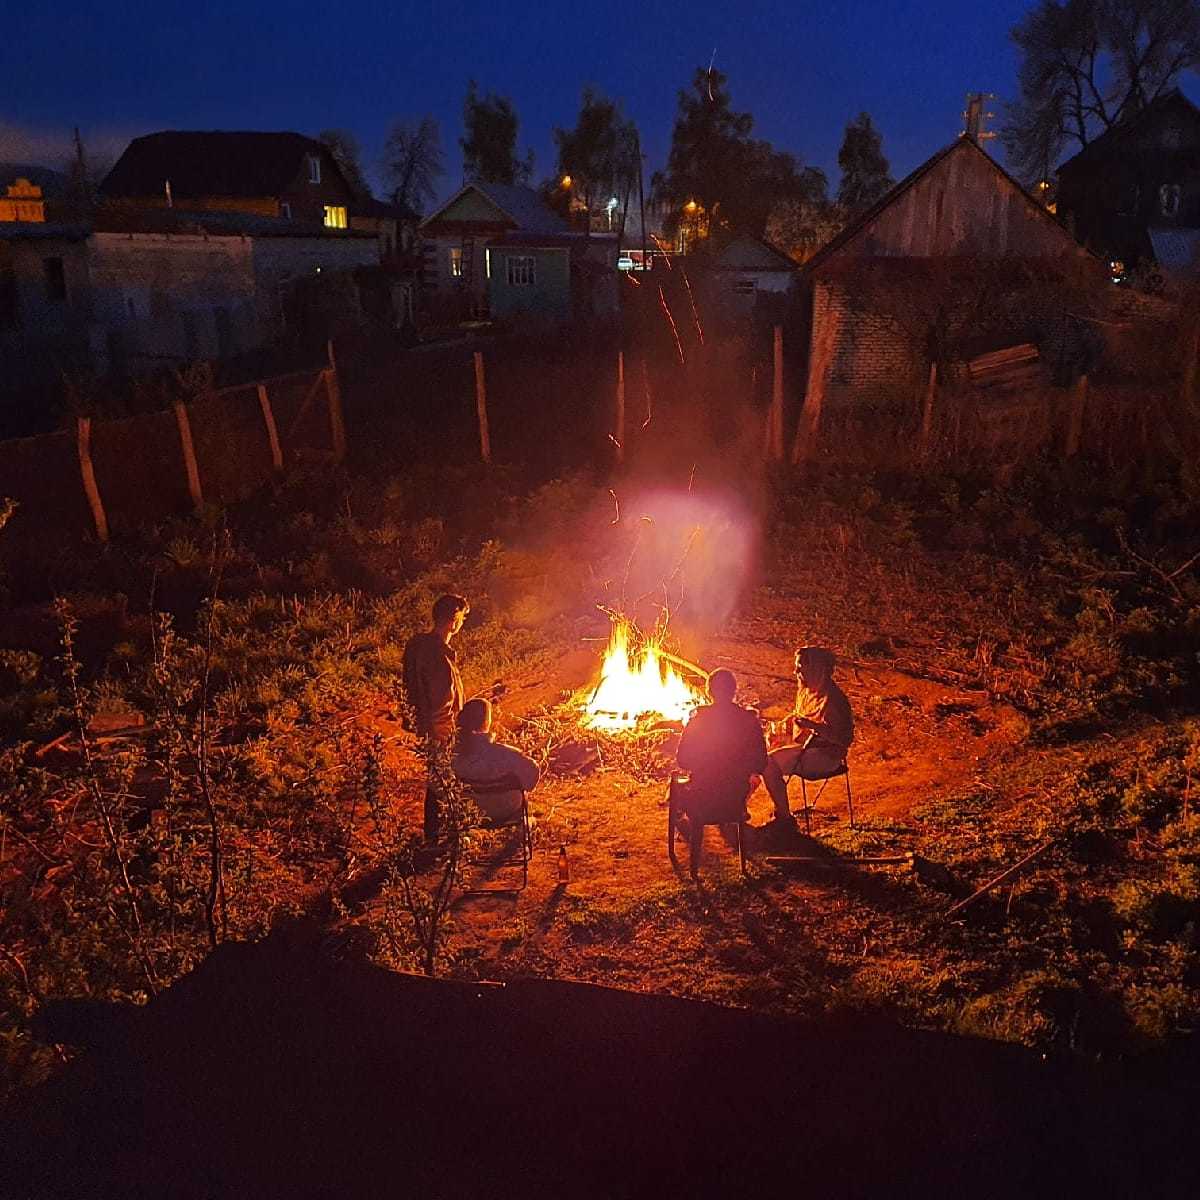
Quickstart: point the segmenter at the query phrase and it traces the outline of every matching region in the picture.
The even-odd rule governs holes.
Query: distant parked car
[[[630,255],[622,254],[617,261],[617,269],[626,271],[635,269],[635,264],[633,259]]]

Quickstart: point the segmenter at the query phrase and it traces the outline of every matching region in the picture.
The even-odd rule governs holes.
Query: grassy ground
[[[502,729],[546,762],[546,779],[532,796],[537,846],[528,889],[515,899],[456,899],[439,969],[470,977],[555,976],[588,979],[795,1014],[845,1006],[886,1009],[916,1023],[1091,1051],[1127,1048],[1186,1027],[1199,989],[1200,831],[1190,800],[1200,738],[1186,702],[1196,682],[1197,584],[1187,561],[1196,513],[1186,488],[1163,484],[1122,502],[1085,479],[1037,478],[1003,493],[949,478],[925,485],[831,476],[768,486],[752,510],[682,481],[652,489],[560,481],[526,496],[505,473],[462,472],[307,479],[231,513],[145,532],[140,540],[10,575],[0,630],[3,825],[0,850],[0,968],[9,1088],[48,1069],[22,1023],[43,999],[63,995],[136,1000],[163,989],[224,937],[255,938],[290,913],[317,912],[337,938],[397,967],[418,961],[387,865],[418,826],[423,769],[399,720],[399,651],[441,590],[466,591],[474,607],[460,646],[468,690],[499,693]],[[860,730],[851,761],[858,827],[850,830],[838,781],[821,798],[810,839],[780,848],[752,835],[748,879],[716,829],[709,831],[700,886],[670,866],[664,850],[671,732],[631,739],[598,739],[578,726],[578,699],[595,680],[608,622],[597,604],[633,609],[647,622],[669,607],[681,650],[709,667],[730,665],[768,718],[787,713],[793,647],[814,642],[834,648]],[[1047,842],[1028,869],[956,914],[952,904]],[[765,862],[765,851],[782,849],[823,860],[785,868]],[[868,866],[856,858],[911,854],[912,864]],[[221,851],[220,892],[211,892],[214,828]],[[557,886],[558,846],[567,847],[571,882]],[[750,805],[758,826],[770,807],[760,790]]]

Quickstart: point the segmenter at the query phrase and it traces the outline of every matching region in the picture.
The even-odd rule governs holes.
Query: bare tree
[[[436,195],[436,181],[444,172],[439,126],[432,116],[427,115],[418,121],[396,120],[385,144],[382,172],[389,187],[392,201],[419,213]]]
[[[327,147],[355,196],[361,198],[370,198],[371,192],[361,166],[361,153],[359,143],[354,134],[346,129],[325,129],[317,135],[317,139]]]
[[[1044,176],[1066,148],[1082,149],[1100,134],[1133,115],[1168,90],[1183,72],[1200,66],[1200,5],[1194,0],[1043,0],[1013,28],[1011,35],[1020,50],[1019,99],[1008,105],[1002,139],[1012,162],[1027,180]]]

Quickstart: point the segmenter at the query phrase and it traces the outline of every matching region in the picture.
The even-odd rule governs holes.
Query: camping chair
[[[521,875],[521,886],[506,886],[482,885],[463,888],[467,894],[505,893],[510,894],[522,891],[528,883],[528,865],[532,858],[532,829],[526,792],[512,776],[506,776],[487,782],[462,781],[464,795],[484,810],[479,798],[519,793],[521,801],[519,810],[506,820],[497,820],[485,817],[478,827],[486,832],[511,829],[520,833],[516,847],[507,848],[501,856],[478,855],[467,860],[465,866],[487,867],[491,876],[506,868],[520,869]]]
[[[793,778],[800,778],[802,790],[802,802],[806,835],[811,834],[811,814],[830,780],[839,777],[844,777],[850,827],[855,828],[854,808],[847,759],[844,759],[834,770],[825,774],[807,777],[798,773],[784,776],[785,786],[789,785]],[[810,802],[807,790],[807,782],[820,782],[820,788]]]
[[[745,797],[740,797],[736,804],[728,805],[728,811],[722,811],[720,804],[713,804],[708,819],[701,820],[690,814],[686,814],[690,827],[689,846],[689,868],[692,879],[697,879],[705,825],[735,824],[736,830],[736,842],[741,873],[745,877],[746,869],[744,845],[744,828],[746,824],[746,812]],[[680,817],[684,815],[684,789],[690,784],[690,777],[683,773],[672,776],[668,794],[668,853],[671,863],[677,865],[675,843]]]

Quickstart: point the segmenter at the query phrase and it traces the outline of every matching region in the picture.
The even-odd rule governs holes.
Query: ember
[[[626,618],[614,618],[612,634],[603,661],[600,681],[585,706],[584,724],[608,732],[632,731],[637,725],[640,717],[651,715],[686,723],[694,708],[704,702],[703,695],[689,684],[674,668],[664,650],[660,636],[639,637],[637,630]]]

